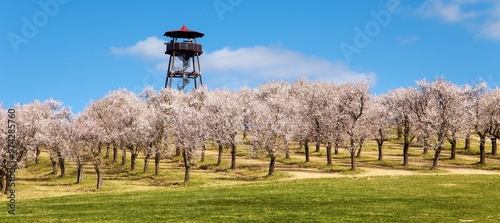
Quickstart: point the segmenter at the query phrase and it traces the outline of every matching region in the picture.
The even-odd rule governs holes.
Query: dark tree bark
[[[350,152],[351,165],[351,169],[349,170],[354,171],[356,170],[355,159],[355,154],[354,152]]]
[[[428,141],[428,137],[424,137],[423,140],[423,154],[428,154],[428,150],[429,146]]]
[[[122,152],[122,160],[121,164],[122,166],[126,164],[126,147],[121,146],[123,147],[121,148]]]
[[[5,175],[3,171],[1,169],[0,172],[0,191],[4,192],[4,182],[7,182],[5,181],[4,181]]]
[[[106,143],[106,151],[104,159],[105,157],[105,159],[109,159],[110,154],[109,143]]]
[[[403,158],[404,158],[403,162],[403,166],[408,166],[409,160],[409,151],[410,143],[406,142],[404,143],[403,154]]]
[[[155,175],[157,176],[159,173],[160,161],[161,155],[160,151],[157,150],[155,154]]]
[[[136,166],[136,160],[138,156],[139,151],[138,151],[137,147],[135,150],[133,145],[129,145],[128,148],[130,150],[131,156],[131,170],[135,170]]]
[[[242,124],[244,125],[243,136],[242,140],[246,139],[247,137],[247,132],[249,131],[249,127],[247,122],[246,121]]]
[[[97,177],[97,181],[96,188],[98,189],[102,188],[102,173],[98,165],[94,165],[94,169],[96,170]]]
[[[335,155],[339,154],[339,143],[335,143],[334,146],[334,154],[337,154]]]
[[[234,169],[232,170],[236,169],[236,145],[233,143],[231,143],[231,169]]]
[[[304,143],[305,155],[306,162],[309,162],[309,141],[307,138]]]
[[[35,164],[39,164],[40,159],[40,155],[41,151],[39,147],[39,146],[36,147],[35,160]]]
[[[184,152],[182,154],[184,160],[185,168],[185,172],[184,183],[187,184],[189,183],[190,179],[191,162],[190,155],[189,155],[187,150],[184,150]]]
[[[149,160],[151,156],[151,149],[152,151],[151,145],[150,147],[146,152],[145,159],[144,157],[144,162],[143,173],[146,173],[148,169],[149,164]]]
[[[493,155],[497,155],[497,139],[496,137],[492,137],[490,138],[492,146],[491,154]]]
[[[102,142],[99,142],[98,145],[98,154],[100,155],[102,152]]]
[[[451,141],[450,139],[449,141],[451,145],[451,152],[450,159],[452,160],[456,159],[456,146],[457,142],[455,137],[452,137]]]
[[[7,172],[5,176],[6,181],[4,182],[6,182],[5,185],[5,189],[4,194],[10,193],[9,192],[11,188],[11,184],[9,183],[11,180],[11,176],[10,169],[7,169]]]
[[[288,143],[286,143],[285,146],[285,157],[286,159],[290,159],[290,152]]]
[[[83,182],[83,164],[79,161],[77,161],[77,179],[76,183],[79,184]]]
[[[330,142],[328,142],[326,146],[327,156],[327,165],[332,165],[332,151],[331,153],[332,146]]]
[[[465,140],[465,145],[464,150],[469,151],[470,151],[470,134],[467,134]]]
[[[402,131],[401,126],[398,126],[397,131],[397,140],[401,140],[403,134]]]
[[[377,142],[378,150],[378,159],[379,161],[383,160],[383,149],[382,151],[384,141],[379,139],[377,139],[376,142]]]
[[[51,159],[52,167],[53,169],[52,174],[57,175],[58,173],[57,164],[57,160],[52,158]]]
[[[480,162],[478,163],[482,164],[485,164],[486,162],[485,148],[486,134],[478,134],[480,138],[480,147],[479,145],[480,153]]]
[[[116,144],[113,144],[113,163],[116,163],[117,161],[118,148],[117,148]]]
[[[60,177],[64,177],[65,175],[65,159],[63,157],[59,157],[59,161],[60,173]]]
[[[359,149],[358,149],[356,157],[359,158],[361,155],[362,150],[364,142],[364,139],[362,139],[361,141],[360,139]]]
[[[350,154],[351,164],[351,171],[355,171],[356,168],[355,161],[356,147],[354,142],[351,138],[350,146],[351,146],[349,150]]]
[[[436,149],[435,154],[433,159],[433,163],[431,169],[432,170],[437,170],[439,159],[440,154],[442,150],[442,146],[441,145]]]
[[[315,146],[315,152],[320,152],[320,146],[321,144],[319,139],[318,138]]]
[[[275,171],[275,166],[276,156],[270,156],[270,164],[269,169],[268,176],[273,176]]]
[[[203,162],[205,161],[206,145],[206,143],[203,143],[202,148],[200,161]]]
[[[219,143],[218,146],[218,160],[216,166],[220,166],[222,161],[222,159],[223,147],[221,143]]]

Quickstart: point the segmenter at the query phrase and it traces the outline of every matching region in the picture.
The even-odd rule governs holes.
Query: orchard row
[[[265,154],[270,158],[269,175],[273,175],[276,158],[282,155],[289,157],[289,143],[298,142],[304,145],[306,162],[309,161],[309,143],[324,144],[327,150],[327,163],[332,164],[332,150],[345,149],[350,153],[352,171],[356,168],[356,156],[365,140],[375,140],[379,148],[379,159],[383,158],[383,144],[390,134],[397,131],[404,142],[403,153],[403,165],[409,165],[408,150],[416,138],[422,141],[425,153],[431,148],[435,153],[431,169],[437,169],[440,154],[446,141],[452,145],[452,159],[456,151],[457,138],[468,139],[471,134],[477,134],[480,139],[480,163],[485,163],[485,142],[488,137],[495,140],[500,137],[500,89],[489,90],[484,83],[458,86],[442,78],[437,78],[431,82],[425,80],[417,81],[414,87],[396,89],[381,95],[371,95],[368,83],[351,83],[337,84],[299,79],[293,83],[283,82],[267,82],[254,89],[248,88],[232,91],[222,89],[210,91],[202,87],[187,93],[172,89],[154,90],[147,87],[140,95],[123,89],[111,92],[103,98],[92,102],[79,114],[72,114],[71,109],[56,100],[36,101],[28,104],[15,106],[17,127],[14,157],[20,167],[27,162],[38,162],[41,149],[48,150],[56,174],[58,166],[61,176],[65,174],[65,161],[70,160],[76,163],[78,172],[77,181],[81,183],[84,163],[92,163],[97,175],[97,189],[102,186],[102,159],[112,159],[116,162],[119,149],[124,163],[127,152],[131,154],[131,169],[136,169],[136,159],[140,153],[145,153],[145,168],[150,158],[155,160],[155,174],[159,172],[159,164],[170,152],[183,157],[185,172],[185,183],[189,182],[191,167],[198,158],[204,159],[205,144],[210,143],[232,150],[231,169],[236,168],[236,145],[244,141],[251,144],[256,154]],[[8,180],[8,163],[11,158],[7,152],[7,126],[2,126],[0,133],[0,178]],[[7,111],[2,110],[0,117],[1,126],[7,123]],[[219,164],[222,152],[219,148]],[[107,155],[101,155],[104,148]],[[496,153],[496,144],[492,152]]]

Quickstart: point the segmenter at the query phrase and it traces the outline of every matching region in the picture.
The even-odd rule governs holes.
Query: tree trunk
[[[61,157],[59,157],[59,162],[60,172],[61,170],[60,175],[60,177],[64,177],[65,175],[65,159]]]
[[[136,159],[138,155],[138,153],[131,151],[131,170],[135,170],[136,166]]]
[[[355,163],[355,151],[350,151],[351,167],[350,171],[351,169],[351,171],[355,171],[356,168]]]
[[[428,154],[428,150],[429,146],[428,141],[428,137],[425,136],[423,139],[423,154]]]
[[[4,194],[5,194],[9,193],[11,188],[11,184],[9,183],[11,180],[11,175],[12,173],[10,172],[10,168],[7,168],[7,171],[5,177],[6,181],[5,185],[5,189]]]
[[[350,143],[350,149],[349,149],[351,161],[351,171],[355,171],[356,168],[355,163],[356,146],[353,140],[351,138]]]
[[[290,159],[290,151],[289,146],[287,141],[285,144],[285,157],[286,159]]]
[[[308,139],[306,139],[304,144],[305,154],[305,158],[306,160],[304,161],[309,162],[309,146]]]
[[[236,169],[236,145],[233,143],[231,143],[231,169],[234,169],[232,170]]]
[[[243,125],[244,125],[243,136],[242,140],[246,139],[247,137],[247,133],[249,129],[248,123],[246,122],[244,122]]]
[[[83,164],[79,161],[78,160],[77,167],[77,182],[75,183],[79,184],[83,182]]]
[[[465,140],[465,145],[464,150],[469,151],[470,151],[470,134],[467,134]]]
[[[3,193],[4,189],[4,184],[5,186],[4,182],[4,178],[5,178],[3,171],[0,171],[0,191],[2,191]]]
[[[276,157],[274,156],[270,156],[271,160],[270,161],[269,171],[268,176],[273,176],[275,171],[275,163]]]
[[[336,143],[334,145],[334,154],[337,154],[335,155],[339,154],[339,145],[340,144]]]
[[[126,164],[126,148],[124,147],[122,147],[122,160],[121,164],[122,166]]]
[[[98,145],[98,154],[100,155],[102,152],[102,142],[99,142]]]
[[[332,165],[332,157],[331,150],[332,146],[330,142],[328,142],[326,146],[327,156],[327,165]]]
[[[109,149],[109,143],[106,143],[106,151],[104,159],[105,157],[105,159],[109,159],[110,154]]]
[[[40,159],[40,155],[41,151],[38,145],[36,148],[36,149],[35,164],[39,164]]]
[[[52,166],[53,170],[52,174],[57,175],[58,173],[57,165],[57,161],[53,159],[51,159]]]
[[[478,163],[483,164],[485,164],[486,159],[485,150],[485,141],[486,135],[484,134],[479,134],[480,138],[480,162]]]
[[[146,153],[145,159],[144,160],[144,164],[143,173],[147,173],[148,168],[149,164],[149,160],[151,156],[151,152],[150,152],[152,148],[150,147]]]
[[[383,149],[383,142],[385,141],[381,140],[375,140],[377,141],[378,151],[378,159],[379,161],[383,160],[383,152],[382,147]]]
[[[406,142],[404,143],[403,154],[404,161],[403,162],[403,166],[408,166],[409,156],[409,151],[410,143]]]
[[[493,155],[497,155],[497,141],[496,137],[492,137],[490,138],[492,146],[491,154]]]
[[[401,140],[402,136],[402,130],[400,126],[397,128],[397,140]]]
[[[315,152],[319,152],[318,153],[320,152],[320,147],[321,143],[320,143],[319,139],[318,139],[315,146]]]
[[[359,158],[361,156],[361,152],[363,147],[364,140],[360,140],[359,149],[358,149],[356,157]]]
[[[187,155],[187,150],[183,150],[185,151],[182,153],[184,161],[185,167],[185,172],[184,183],[187,184],[188,184],[190,180],[190,175],[191,163],[188,153]]]
[[[97,181],[96,188],[98,189],[102,188],[102,173],[100,169],[97,165],[94,165],[94,167],[96,171],[97,177]]]
[[[220,166],[222,161],[222,157],[223,149],[222,144],[219,143],[218,146],[218,160],[216,166]]]
[[[200,161],[203,162],[205,161],[206,145],[206,143],[203,143],[202,148]]]
[[[159,173],[159,168],[161,153],[158,151],[156,151],[155,156],[155,175],[157,176]]]
[[[451,145],[451,153],[450,158],[451,160],[455,160],[456,158],[456,138],[454,137],[450,140],[449,141]]]
[[[439,158],[440,154],[442,150],[442,145],[439,145],[435,152],[434,158],[433,159],[433,163],[431,169],[432,170],[437,170]]]
[[[116,145],[117,144],[113,144],[113,163],[116,163],[117,161],[117,157],[118,149]]]

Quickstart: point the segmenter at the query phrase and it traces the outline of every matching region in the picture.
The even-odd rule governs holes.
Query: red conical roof
[[[184,25],[183,25],[180,30],[173,30],[165,32],[164,36],[167,36],[173,38],[197,38],[205,36],[203,35],[205,34],[196,31],[190,30]]]

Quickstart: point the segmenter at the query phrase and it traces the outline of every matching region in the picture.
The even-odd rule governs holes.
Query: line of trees
[[[379,160],[383,160],[383,144],[391,133],[396,132],[403,142],[403,165],[409,165],[409,148],[416,139],[422,142],[424,154],[431,149],[435,152],[431,169],[436,169],[445,141],[451,144],[451,159],[455,159],[457,140],[466,139],[466,149],[470,149],[470,134],[477,134],[480,139],[480,164],[486,163],[485,146],[487,137],[492,141],[492,155],[497,153],[496,141],[500,136],[500,88],[489,90],[484,82],[473,85],[458,86],[442,78],[437,78],[431,82],[425,80],[417,81],[415,87],[399,88],[380,95],[371,95],[368,83],[351,83],[337,84],[300,79],[292,83],[276,81],[262,84],[257,88],[243,88],[237,91],[219,90],[209,91],[205,88],[200,88],[187,93],[171,89],[155,90],[147,87],[140,95],[121,89],[111,92],[101,99],[91,102],[81,113],[73,115],[70,108],[53,99],[15,106],[18,125],[15,158],[21,167],[26,162],[38,163],[41,150],[46,150],[50,155],[54,174],[65,175],[65,162],[69,159],[77,164],[77,183],[83,182],[83,168],[85,163],[92,163],[97,175],[96,188],[102,188],[102,170],[103,158],[118,164],[118,151],[121,151],[121,165],[127,165],[127,153],[130,153],[130,169],[135,170],[139,153],[144,153],[144,173],[151,158],[155,163],[154,174],[158,174],[160,161],[170,155],[182,156],[185,169],[184,183],[189,183],[191,168],[197,159],[204,159],[206,144],[210,143],[219,147],[219,153],[217,165],[221,164],[223,148],[231,148],[231,170],[236,168],[236,146],[244,140],[252,145],[255,154],[266,154],[270,160],[268,175],[273,175],[277,156],[290,156],[290,143],[299,141],[305,152],[305,161],[309,161],[309,144],[315,144],[318,151],[321,144],[327,149],[326,162],[332,165],[332,153],[337,154],[341,147],[350,153],[352,171],[356,168],[356,157],[360,156],[365,140],[375,140],[378,146]],[[0,183],[6,176],[6,163],[8,159],[6,140],[6,111],[1,109],[0,117]],[[237,135],[243,131],[243,139]]]

